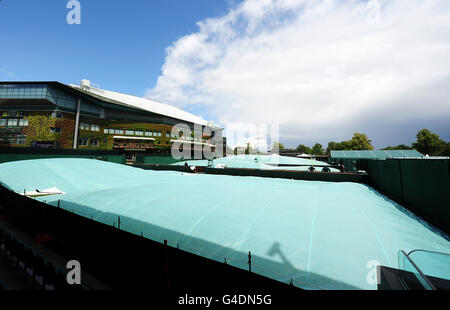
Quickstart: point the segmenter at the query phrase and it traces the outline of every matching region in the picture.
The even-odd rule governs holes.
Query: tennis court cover
[[[160,242],[168,240],[169,245],[221,262],[226,258],[228,264],[247,270],[248,252],[252,252],[252,271],[277,280],[309,289],[376,289],[375,265],[379,264],[396,268],[399,250],[409,251],[419,249],[450,253],[450,244],[447,238],[368,186],[354,183],[333,183],[263,178],[214,175],[184,174],[179,172],[143,170],[123,165],[88,159],[45,159],[4,163],[0,165],[0,182],[5,186],[19,193],[56,187],[66,194],[36,198],[54,206],[61,200],[60,207],[111,226],[121,216],[121,229]],[[450,270],[438,269],[444,278]]]

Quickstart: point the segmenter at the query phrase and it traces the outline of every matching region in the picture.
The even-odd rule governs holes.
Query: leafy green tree
[[[312,151],[311,148],[308,147],[302,144],[301,144],[297,146],[296,150],[302,153],[309,154],[311,154]]]
[[[445,156],[450,157],[450,142],[446,142],[442,152],[438,155],[442,156]]]
[[[245,154],[248,155],[253,153],[253,150],[250,144],[251,143],[247,143],[247,145],[245,149]]]
[[[412,150],[412,148],[413,147],[409,146],[403,144],[401,144],[397,146],[389,146],[381,150]]]
[[[329,142],[327,148],[326,153],[329,154],[330,154],[331,151],[336,150],[344,150],[343,145],[341,143],[335,142]]]
[[[371,144],[372,141],[368,139],[367,135],[365,134],[359,133],[355,133],[352,138],[351,140],[339,142],[330,142],[329,141],[328,146],[326,151],[328,155],[333,150],[372,150],[374,149],[372,145]]]
[[[283,150],[285,149],[284,145],[279,142],[274,142],[272,148],[272,152],[278,152],[279,150]]]
[[[323,155],[324,153],[324,151],[322,145],[318,143],[316,143],[312,148],[312,152],[310,152],[314,155]]]
[[[368,138],[366,134],[358,133],[354,133],[354,134],[352,138],[349,142],[349,146],[351,147],[351,150],[372,150],[374,149],[372,145],[371,144],[372,141],[368,139]]]
[[[448,143],[443,140],[436,134],[432,132],[427,129],[423,129],[418,132],[417,137],[417,142],[413,143],[413,147],[418,151],[423,154],[427,154],[431,156],[437,156],[442,155],[445,151]]]

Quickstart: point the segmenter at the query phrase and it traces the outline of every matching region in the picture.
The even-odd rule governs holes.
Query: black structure
[[[244,168],[228,168],[222,169],[207,167],[196,167],[194,171],[190,166],[142,164],[135,164],[132,166],[148,170],[162,170],[177,171],[189,173],[200,173],[237,176],[246,176],[289,179],[317,181],[338,182],[344,182],[367,183],[369,182],[369,178],[367,174],[357,173],[338,173],[322,171],[322,169],[313,172],[305,171],[273,170],[250,169]]]

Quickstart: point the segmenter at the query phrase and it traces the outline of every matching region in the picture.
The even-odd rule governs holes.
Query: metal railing
[[[426,275],[422,271],[410,257],[405,251],[401,250],[398,254],[398,265],[400,270],[410,274],[413,274],[420,284],[425,290],[436,290],[436,288]],[[409,288],[409,285],[403,281],[402,281],[405,287]],[[399,278],[401,279],[404,277],[400,276]]]

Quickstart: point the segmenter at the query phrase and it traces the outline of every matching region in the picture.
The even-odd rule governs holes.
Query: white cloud
[[[156,86],[147,92],[147,96],[182,107],[195,106],[224,126],[229,122],[280,124],[280,136],[287,141],[297,139],[299,143],[311,140],[350,138],[353,132],[365,130],[369,135],[375,134],[378,126],[391,126],[393,131],[406,122],[437,121],[450,119],[450,89],[445,81],[450,81],[450,0],[382,0],[368,2],[359,0],[246,0],[224,16],[200,21],[198,32],[182,37],[167,49],[167,57]]]

